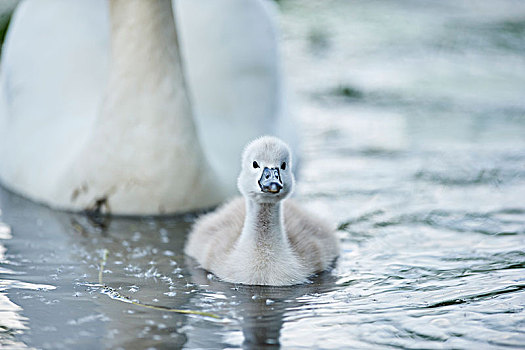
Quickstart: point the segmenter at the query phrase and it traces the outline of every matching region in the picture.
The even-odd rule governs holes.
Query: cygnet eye
[[[259,168],[259,166],[257,162],[255,161],[253,161],[252,166],[253,164],[253,168]]]
[[[281,169],[284,170],[286,169],[286,162],[283,162],[281,165]]]

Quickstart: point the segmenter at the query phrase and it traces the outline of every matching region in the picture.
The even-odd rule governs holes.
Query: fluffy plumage
[[[283,202],[292,191],[294,179],[291,170],[291,160],[289,148],[281,140],[271,137],[263,137],[249,144],[243,155],[242,168],[238,181],[238,186],[244,198],[238,197],[220,207],[215,211],[202,217],[196,222],[189,235],[185,249],[185,253],[196,259],[202,268],[212,272],[223,280],[236,283],[262,285],[291,285],[305,282],[310,275],[326,270],[331,266],[339,252],[339,243],[334,231],[329,224],[302,208],[291,199]],[[282,188],[278,193],[265,193],[259,183],[263,169],[270,168],[280,168]],[[283,170],[282,163],[286,163]]]

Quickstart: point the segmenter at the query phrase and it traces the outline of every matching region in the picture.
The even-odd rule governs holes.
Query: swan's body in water
[[[202,267],[228,282],[258,285],[291,285],[305,282],[310,275],[329,269],[339,253],[339,243],[334,230],[327,223],[304,210],[291,200],[285,200],[292,191],[294,179],[291,169],[291,156],[288,146],[277,138],[265,136],[256,140],[247,146],[242,157],[242,166],[238,181],[238,188],[245,198],[236,198],[212,212],[198,219],[189,235],[185,250],[186,254],[196,259]]]
[[[113,214],[162,214],[188,211],[215,205],[235,191],[234,175],[238,167],[239,148],[253,137],[276,130],[286,130],[283,114],[276,38],[269,10],[261,0],[179,0],[175,1],[177,29],[174,20],[171,1],[110,0],[109,4],[103,0],[35,0],[22,2],[14,14],[2,53],[0,95],[0,180],[5,186],[30,198],[61,209],[82,210],[104,202]]]

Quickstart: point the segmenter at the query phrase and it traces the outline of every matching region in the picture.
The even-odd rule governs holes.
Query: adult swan
[[[238,172],[238,161],[243,144],[258,135],[272,133],[282,136],[284,131],[275,35],[267,6],[258,0],[199,1],[180,0],[175,4],[179,29],[180,46],[170,0],[110,0],[109,4],[100,0],[35,0],[23,2],[14,14],[2,54],[0,104],[0,179],[5,186],[29,198],[60,209],[81,210],[102,205],[113,214],[159,214],[183,212],[215,205],[235,191],[234,174]],[[180,61],[183,55],[185,72]]]

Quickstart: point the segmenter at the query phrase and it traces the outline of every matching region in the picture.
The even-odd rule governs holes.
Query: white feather
[[[77,210],[93,205],[99,198],[107,198],[111,212],[121,214],[157,214],[179,212],[213,205],[235,191],[235,175],[238,171],[239,150],[249,139],[278,129],[283,134],[282,96],[276,35],[270,14],[260,0],[193,1],[177,0],[176,9],[186,85],[180,71],[181,62],[176,41],[169,42],[170,28],[165,10],[154,12],[149,17],[140,15],[156,3],[164,5],[169,2],[123,2],[112,18],[112,24],[120,24],[122,45],[110,48],[110,32],[115,39],[115,31],[110,29],[107,3],[102,0],[34,0],[22,2],[14,14],[2,53],[0,95],[0,178],[4,185],[30,198],[59,208]],[[170,51],[175,60],[169,62]],[[155,27],[153,23],[167,24]]]

